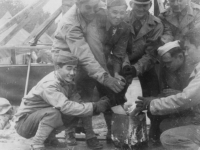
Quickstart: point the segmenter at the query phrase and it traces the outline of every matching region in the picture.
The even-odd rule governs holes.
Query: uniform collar
[[[148,15],[145,16],[146,20],[145,21],[142,25],[142,27],[139,32],[135,40],[139,39],[140,38],[149,32],[155,27],[156,23],[154,16],[152,16],[149,12]],[[135,34],[134,30],[132,29],[134,28],[131,28],[131,32],[134,34]],[[133,19],[129,22],[133,23],[133,20],[135,19]],[[132,24],[131,25],[132,27]]]

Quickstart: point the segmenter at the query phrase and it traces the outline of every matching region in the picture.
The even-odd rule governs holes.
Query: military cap
[[[123,6],[123,5],[127,6],[127,4],[125,0],[107,0],[107,7],[109,8],[110,7],[119,6]]]
[[[136,4],[148,4],[152,1],[150,0],[133,0],[129,1],[132,2]]]
[[[71,53],[67,51],[65,51],[59,50],[61,51],[54,52],[53,60],[55,65],[60,64],[58,63],[62,63],[68,65],[77,65],[78,63],[78,58]]]
[[[167,43],[164,45],[158,48],[158,52],[159,56],[162,56],[169,51],[174,48],[179,47],[180,47],[179,41],[178,40],[171,42]]]

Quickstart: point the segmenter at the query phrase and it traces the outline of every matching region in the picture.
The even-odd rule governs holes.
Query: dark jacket
[[[135,33],[133,26],[134,21],[135,21],[134,15],[131,11],[129,19],[129,23],[131,27],[131,29],[128,46],[127,50],[128,52],[128,57],[126,57],[125,61],[123,64],[123,66],[130,64],[134,66],[136,68],[138,76],[149,70],[153,67],[156,61],[156,52],[159,45],[157,43],[158,40],[161,36],[163,32],[163,26],[159,18],[158,18],[154,16],[149,13],[147,17],[146,15],[146,19],[137,35]]]

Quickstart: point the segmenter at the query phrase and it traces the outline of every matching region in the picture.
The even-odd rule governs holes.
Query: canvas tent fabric
[[[8,43],[5,44],[5,46],[18,46],[22,45],[23,42],[28,38],[30,34],[25,30],[23,28],[15,34]],[[1,50],[0,55],[0,64],[8,64],[6,63],[10,62],[10,50]],[[52,44],[53,42],[52,38],[48,35],[49,34],[44,33],[39,40],[38,43],[42,44],[42,43],[46,44],[44,43]],[[0,41],[2,41],[12,30],[13,29],[18,25],[16,24],[15,24],[12,26],[7,30],[0,34]],[[7,23],[6,22],[12,18],[11,14],[8,12],[0,19],[0,23],[3,24]],[[16,52],[16,55],[20,55],[22,53],[20,52]],[[23,52],[24,54],[24,51]]]

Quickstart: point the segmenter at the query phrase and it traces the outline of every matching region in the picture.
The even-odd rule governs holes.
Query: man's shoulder
[[[37,85],[42,85],[42,84],[47,86],[54,85],[59,85],[59,82],[55,76],[55,74],[53,70],[52,72],[51,72],[44,77],[39,81]]]
[[[76,13],[78,13],[76,5],[74,4],[62,17],[61,22],[60,20],[59,24],[66,24],[71,25],[69,24],[74,25],[75,25],[79,23],[78,18],[78,14]]]
[[[156,24],[154,25],[162,24],[161,20],[159,20],[161,19],[151,14],[150,15],[150,19]]]
[[[166,18],[166,17],[171,15],[171,10],[172,9],[168,8],[164,10],[159,14],[159,18],[163,19]]]

